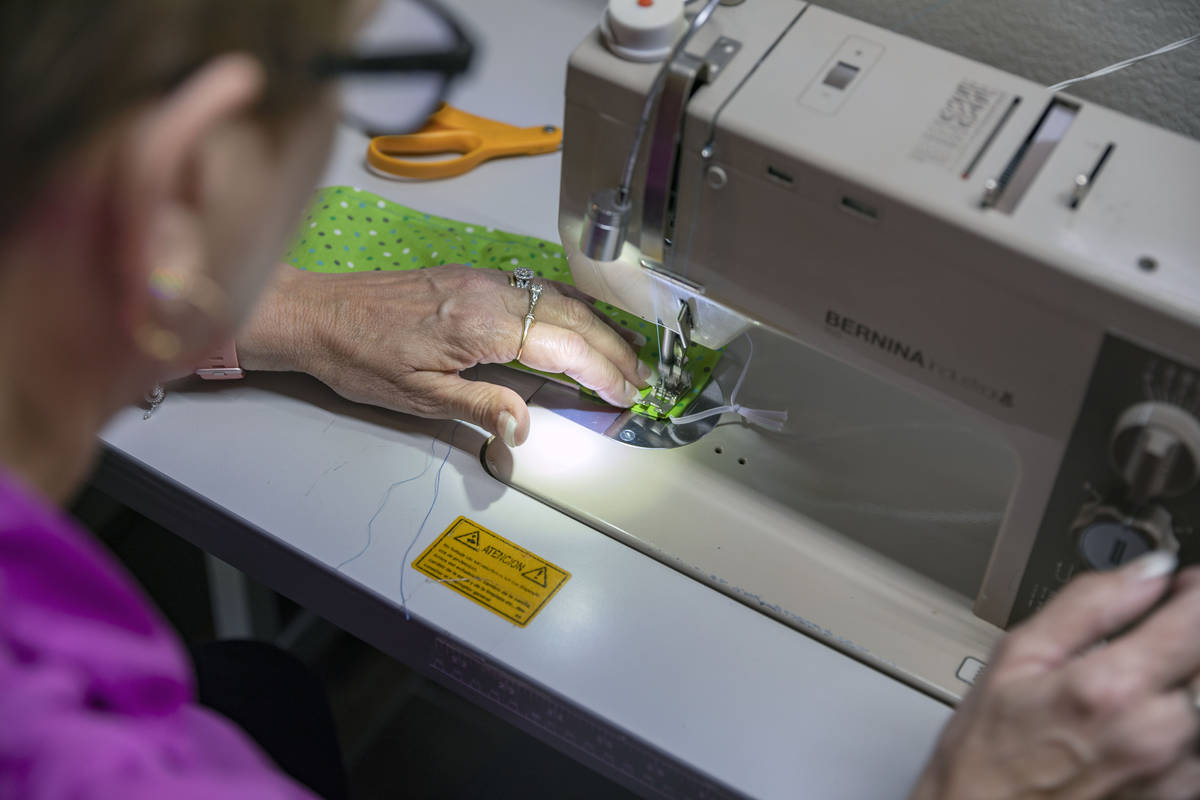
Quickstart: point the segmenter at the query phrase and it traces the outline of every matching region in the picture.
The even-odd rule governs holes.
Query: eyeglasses
[[[321,57],[314,65],[319,78],[338,80],[344,115],[348,122],[372,135],[403,133],[418,129],[444,99],[453,80],[468,71],[475,48],[456,18],[435,0],[382,0],[373,14],[362,26],[345,54]]]

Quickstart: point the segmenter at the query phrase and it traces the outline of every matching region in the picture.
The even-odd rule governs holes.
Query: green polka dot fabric
[[[539,276],[570,284],[574,283],[562,247],[551,242],[419,212],[350,186],[332,186],[319,190],[285,259],[291,266],[311,272],[332,273],[421,269],[454,262],[481,269],[510,270],[518,265],[532,268]],[[693,373],[693,388],[666,416],[679,416],[703,390],[721,353],[694,344],[689,350],[689,367]],[[638,355],[645,363],[657,364],[657,327],[610,305],[596,303],[598,311],[647,338]],[[652,406],[636,405],[633,411],[655,417],[661,416]],[[554,375],[546,377],[573,384],[566,376]],[[509,366],[529,372],[537,372],[515,362]]]

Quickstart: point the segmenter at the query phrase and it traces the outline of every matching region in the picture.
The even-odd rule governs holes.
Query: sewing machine
[[[788,411],[784,431],[770,432],[728,414],[683,426],[604,411],[548,383],[531,398],[537,419],[530,442],[513,452],[494,442],[483,455],[488,469],[507,483],[780,620],[945,700],[964,694],[1002,630],[1031,614],[1081,569],[1111,567],[1154,548],[1175,549],[1186,564],[1200,559],[1194,525],[1200,517],[1200,378],[1200,143],[799,0],[756,0],[719,6],[673,59],[662,61],[689,22],[675,18],[640,29],[611,15],[575,52],[569,64],[559,226],[577,284],[595,297],[662,327],[661,395],[675,397],[691,343],[727,349],[696,409],[722,405],[740,380],[739,405]],[[649,112],[644,146],[633,147],[644,105]],[[712,9],[693,1],[687,15]]]

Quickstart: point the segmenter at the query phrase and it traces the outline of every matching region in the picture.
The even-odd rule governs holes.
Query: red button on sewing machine
[[[651,7],[655,0],[638,0],[638,5],[642,7]]]

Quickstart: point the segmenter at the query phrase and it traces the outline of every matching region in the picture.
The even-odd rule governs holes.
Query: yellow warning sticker
[[[522,627],[534,617],[570,576],[568,572],[470,520],[460,515],[411,565],[421,573]]]

